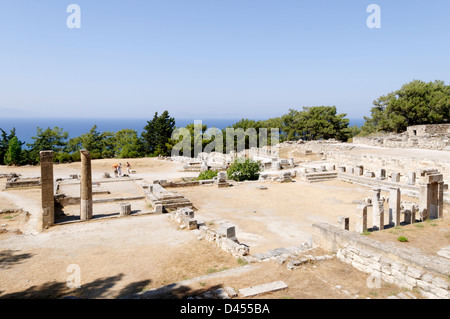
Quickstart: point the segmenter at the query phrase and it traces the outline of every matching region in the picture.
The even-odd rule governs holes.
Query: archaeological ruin
[[[444,255],[423,255],[419,252],[397,247],[373,239],[368,234],[381,234],[406,227],[448,218],[450,199],[448,184],[450,177],[450,158],[447,141],[449,131],[448,124],[432,128],[427,126],[413,127],[395,139],[392,135],[378,139],[356,139],[351,143],[342,143],[333,140],[304,142],[285,142],[273,147],[255,148],[238,153],[200,153],[197,158],[179,157],[159,157],[154,161],[174,163],[178,170],[168,177],[161,175],[151,178],[139,174],[138,168],[133,175],[113,178],[109,172],[93,173],[93,161],[88,150],[81,150],[81,170],[55,179],[52,151],[41,151],[40,178],[21,178],[16,174],[4,174],[6,191],[13,189],[18,190],[36,187],[36,180],[41,192],[40,231],[45,232],[57,227],[119,218],[118,222],[143,216],[157,216],[166,215],[173,229],[191,234],[199,241],[204,240],[214,247],[249,265],[271,262],[281,265],[290,271],[300,271],[305,265],[332,260],[337,260],[382,281],[415,291],[422,298],[449,298],[450,260]],[[332,221],[324,222],[319,211],[312,210],[308,231],[296,231],[294,222],[289,222],[293,232],[285,225],[277,229],[278,219],[259,207],[239,215],[233,215],[239,206],[245,207],[246,202],[232,206],[233,192],[244,192],[257,203],[259,198],[270,197],[274,189],[280,188],[282,192],[295,187],[303,192],[313,185],[324,190],[308,200],[312,203],[331,201],[326,187],[331,189],[336,182],[357,187],[358,192],[347,194],[352,199],[345,202],[333,199],[333,204],[345,204],[347,208],[334,216]],[[261,172],[257,181],[236,182],[227,178],[226,168],[237,158],[248,158],[259,163]],[[199,203],[200,195],[192,199],[193,194],[209,192],[218,203]],[[217,176],[209,180],[196,180],[195,175],[206,170],[218,171]],[[136,298],[156,295],[158,291],[168,292],[169,286],[137,294]],[[301,208],[306,209],[301,201],[288,207],[294,214]],[[324,249],[329,253],[313,256],[311,251],[318,248]],[[221,289],[219,294],[228,298],[240,296],[235,290],[231,296]],[[292,232],[277,244],[277,237],[285,233]],[[412,152],[413,148],[427,148],[427,152]],[[220,208],[219,200],[225,201],[225,207]],[[269,218],[266,225],[260,224],[265,218]],[[220,216],[214,209],[223,211]],[[359,192],[367,195],[358,197]]]

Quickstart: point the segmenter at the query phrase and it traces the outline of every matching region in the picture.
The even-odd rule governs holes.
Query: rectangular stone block
[[[400,182],[400,173],[397,172],[393,172],[391,175],[391,181],[396,183]]]
[[[339,216],[338,219],[338,223],[340,228],[345,230],[349,230],[349,217],[341,216]]]
[[[247,288],[241,289],[239,291],[242,297],[249,297],[264,293],[277,291],[280,290],[288,288],[287,284],[282,281],[277,281],[269,283]]]

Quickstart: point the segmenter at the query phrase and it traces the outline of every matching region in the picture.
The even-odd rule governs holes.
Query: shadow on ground
[[[19,254],[17,254],[18,250],[7,250],[5,251],[0,252],[0,269],[8,269],[17,264],[19,264],[26,259],[30,259],[33,255],[29,253]]]

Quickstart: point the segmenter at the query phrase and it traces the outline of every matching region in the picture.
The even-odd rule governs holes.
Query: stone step
[[[187,207],[191,207],[194,205],[191,202],[187,201],[185,202],[176,203],[168,204],[163,204],[163,207],[167,209],[176,208]]]
[[[309,182],[317,182],[330,180],[337,179],[337,176],[321,176],[319,177],[307,177],[306,181],[307,180]]]
[[[254,286],[242,289],[239,290],[239,293],[243,298],[248,297],[254,296],[259,294],[276,291],[288,288],[287,284],[282,281],[275,281],[277,282],[273,282],[256,286]]]

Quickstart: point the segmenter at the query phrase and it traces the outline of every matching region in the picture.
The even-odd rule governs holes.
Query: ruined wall
[[[385,168],[388,175],[389,175],[393,172],[399,172],[402,176],[407,176],[408,172],[412,171],[416,171],[420,169],[435,168],[444,175],[444,179],[446,182],[450,182],[450,161],[443,159],[420,158],[410,157],[412,158],[390,156],[373,154],[343,153],[329,151],[325,153],[326,161],[334,163],[338,166],[345,166],[349,165],[352,166],[363,165],[366,170],[378,171],[381,168]]]
[[[390,133],[386,134],[378,134],[373,136],[359,137],[353,137],[353,143],[358,144],[363,144],[394,148],[418,148],[440,150],[450,150],[450,124],[437,124],[435,125],[420,125],[408,127],[406,132],[399,134]]]
[[[361,235],[355,232],[350,232],[328,224],[313,224],[315,232],[313,236],[314,243],[337,254],[337,258],[344,262],[348,263],[357,269],[367,273],[374,277],[396,285],[410,289],[417,289],[424,297],[434,299],[449,299],[449,282],[447,279],[450,274],[450,261],[442,257],[426,256],[417,251],[397,248],[393,245],[379,242]]]

